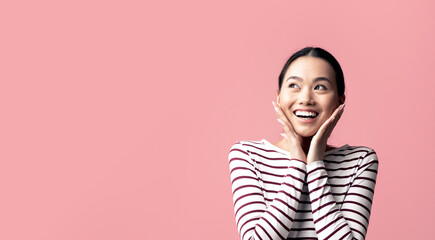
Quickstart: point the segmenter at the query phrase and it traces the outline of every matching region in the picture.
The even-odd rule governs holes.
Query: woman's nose
[[[299,104],[304,105],[314,105],[315,103],[314,99],[313,98],[312,93],[309,88],[308,90],[307,88],[305,89],[303,89],[300,93],[298,101],[299,101]]]

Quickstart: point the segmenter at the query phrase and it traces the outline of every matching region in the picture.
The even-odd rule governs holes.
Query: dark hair
[[[335,78],[338,92],[338,96],[343,96],[344,94],[345,86],[343,72],[340,65],[333,55],[327,51],[321,48],[315,47],[306,47],[294,53],[288,60],[284,66],[279,76],[279,86],[278,91],[281,91],[281,86],[283,82],[283,79],[288,68],[293,61],[302,56],[308,56],[317,57],[321,58],[325,60],[331,65],[335,72]]]

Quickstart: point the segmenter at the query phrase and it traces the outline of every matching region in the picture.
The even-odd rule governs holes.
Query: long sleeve
[[[258,169],[258,164],[247,149],[239,141],[231,147],[228,157],[231,179],[234,209],[236,222],[239,234],[242,240],[255,240],[259,239],[266,240],[286,239],[292,225],[300,199],[306,174],[306,164],[300,160],[292,159],[288,159],[287,166],[267,166],[271,169],[275,168],[285,172],[282,176],[271,171],[267,173]],[[264,181],[261,177],[261,174],[271,174],[280,177],[281,181],[279,188],[274,195],[273,200],[268,201],[264,195],[264,191],[269,191],[263,187]]]
[[[334,176],[332,172],[329,177],[323,161],[317,161],[307,165],[307,176],[309,195],[311,203],[314,224],[318,239],[365,239],[367,231],[377,175],[378,165],[378,160],[375,152],[371,149],[365,155],[358,159],[357,167],[355,173],[350,176]],[[353,177],[348,190],[344,193],[337,193],[345,195],[343,202],[337,203],[332,193],[328,178],[332,177],[341,178]],[[342,204],[340,208],[339,204]]]

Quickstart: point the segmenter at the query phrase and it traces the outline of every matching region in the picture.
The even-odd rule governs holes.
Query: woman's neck
[[[301,138],[301,145],[303,150],[306,155],[308,154],[312,139],[312,137],[305,137]],[[280,148],[285,150],[288,151],[288,144],[286,139],[284,138],[275,144],[274,145],[279,147]],[[325,151],[328,151],[334,149],[336,148],[329,145],[327,145]]]
[[[303,150],[306,155],[308,154],[312,138],[313,137],[302,137],[301,141],[301,145]]]

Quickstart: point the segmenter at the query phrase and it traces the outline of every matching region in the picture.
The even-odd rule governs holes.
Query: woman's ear
[[[278,91],[277,96],[276,103],[279,104],[279,100],[280,98],[279,93]]]
[[[345,99],[346,99],[345,95],[343,95],[339,97],[339,99],[340,105],[344,103],[345,103]]]

